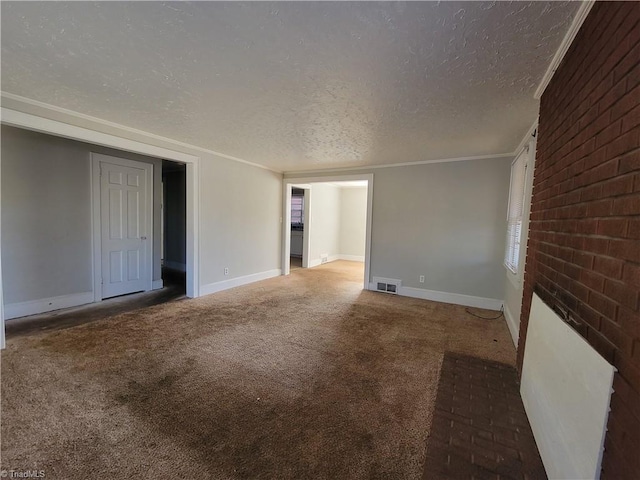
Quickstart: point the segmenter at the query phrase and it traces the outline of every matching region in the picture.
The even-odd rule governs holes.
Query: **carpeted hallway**
[[[46,478],[85,479],[89,478],[334,479],[422,479],[443,354],[448,351],[513,366],[516,354],[504,320],[483,320],[467,314],[464,307],[362,291],[362,264],[341,261],[204,297],[158,305],[66,329],[10,337],[2,354],[2,469],[46,470]]]

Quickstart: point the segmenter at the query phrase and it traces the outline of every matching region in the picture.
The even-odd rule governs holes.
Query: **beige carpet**
[[[198,299],[160,305],[63,330],[10,338],[2,357],[2,469],[45,469],[47,478],[82,479],[92,478],[331,479],[421,479],[443,351],[451,351],[512,364],[516,356],[504,320],[482,320],[468,315],[463,307],[362,291],[362,263],[336,262]]]

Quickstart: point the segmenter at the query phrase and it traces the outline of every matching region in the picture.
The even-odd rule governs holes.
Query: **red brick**
[[[586,172],[588,178],[590,183],[594,183],[603,180],[613,177],[618,173],[618,159],[614,159],[606,162]],[[619,137],[613,142],[614,144],[620,140],[619,139],[624,137]],[[614,148],[610,146],[609,148]]]
[[[614,363],[616,348],[609,340],[597,331],[589,327],[587,335],[587,340],[590,345],[607,361],[612,364]]]
[[[574,251],[572,257],[571,261],[577,265],[587,269],[591,269],[593,265],[594,260],[594,256],[590,254],[583,252],[578,251]]]
[[[600,235],[614,237],[623,237],[626,233],[628,221],[626,218],[603,218],[598,220],[597,234]],[[614,214],[615,212],[615,203],[614,205]]]
[[[608,198],[600,200],[587,203],[587,217],[599,217],[610,216],[612,212],[613,204],[613,200]]]
[[[619,197],[614,200],[612,212],[615,215],[640,215],[640,195],[626,195],[628,196]]]
[[[604,316],[611,319],[615,318],[616,310],[616,304],[612,300],[605,296],[592,291],[589,296],[589,300],[588,304],[595,310]]]
[[[624,264],[625,263],[621,260],[609,257],[597,256],[594,261],[594,270],[599,273],[607,277],[615,279],[621,278]]]
[[[613,384],[614,396],[618,397],[622,403],[628,406],[633,405],[640,405],[640,393],[636,392],[632,388],[620,374],[616,372],[614,375],[614,380]],[[630,409],[631,413],[635,416],[637,420],[640,420],[640,409]]]
[[[633,264],[628,262],[624,265],[622,278],[624,282],[632,287],[640,288],[640,264]]]
[[[599,292],[603,292],[605,280],[605,277],[585,269],[580,272],[580,279],[581,283],[592,290]]]
[[[616,138],[620,136],[622,121],[618,120],[606,128],[596,136],[596,148],[599,148],[612,142]]]
[[[614,364],[618,369],[621,375],[628,381],[632,388],[636,390],[640,390],[640,368],[634,365],[628,357],[622,356],[618,356],[615,361]]]
[[[638,100],[640,93],[640,84],[635,87],[618,100],[613,106],[610,110],[612,119],[616,120],[634,108],[638,105]]]
[[[626,333],[631,337],[636,339],[640,339],[640,313],[636,310],[632,310],[625,307],[619,307],[617,317],[617,322]],[[638,413],[640,414],[640,410]]]
[[[638,289],[632,288],[625,283],[613,280],[607,280],[605,283],[604,294],[618,303],[631,309],[636,309],[638,305],[638,299],[639,293]],[[615,318],[611,316],[610,318]]]
[[[634,240],[611,240],[609,246],[609,256],[615,257],[621,259],[633,261],[640,264],[640,252],[639,243]]]
[[[604,163],[607,158],[606,145],[593,152],[585,158],[584,169],[585,171],[598,165]]]
[[[625,115],[622,120],[621,133],[625,133],[632,129],[637,128],[640,124],[640,105],[639,105]]]
[[[601,192],[603,197],[608,197],[626,194],[633,192],[633,186],[634,180],[632,175],[622,175],[624,176],[619,176],[596,186],[601,186]]]
[[[600,112],[602,112],[611,107],[616,101],[624,96],[626,92],[626,79],[623,79],[617,83],[610,89],[607,92],[598,103],[598,108]]]
[[[581,190],[581,201],[589,201],[601,198],[603,195],[603,184],[599,183],[597,184],[588,186]],[[611,180],[615,181],[616,179]]]
[[[627,74],[627,87],[628,91],[632,91],[635,88],[640,84],[640,62]]]
[[[633,218],[629,220],[629,222],[627,236],[627,238],[634,239],[640,239],[640,218]]]
[[[609,239],[598,237],[586,237],[583,241],[583,247],[585,251],[592,252],[598,254],[606,254],[609,250]]]
[[[633,130],[621,135],[607,145],[607,157],[612,158],[617,157],[638,148],[640,146],[638,140],[638,130]],[[595,178],[596,181],[601,178]],[[602,178],[607,178],[603,176]]]
[[[632,462],[636,462],[636,458],[628,456],[623,452],[630,450],[624,446],[617,446],[607,435],[605,442],[605,451],[603,456],[602,465],[601,480],[620,480],[625,479],[634,480],[639,469]]]
[[[619,174],[623,174],[634,171],[640,170],[640,149],[626,155],[620,159],[619,164]]]
[[[607,318],[602,318],[600,329],[601,333],[622,352],[627,355],[631,355],[633,344],[631,337],[616,324]]]
[[[591,326],[593,329],[598,330],[600,329],[601,315],[590,307],[583,303],[578,305],[577,311],[579,318]]]

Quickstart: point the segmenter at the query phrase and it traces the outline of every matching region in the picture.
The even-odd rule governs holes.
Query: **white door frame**
[[[103,225],[102,210],[101,162],[107,163],[125,167],[139,168],[151,173],[146,180],[147,189],[146,194],[146,227],[149,247],[146,252],[147,271],[143,274],[147,276],[145,283],[145,291],[151,291],[153,287],[154,249],[154,224],[153,220],[155,207],[154,202],[154,164],[140,162],[114,156],[91,152],[90,157],[91,161],[92,193],[91,199],[92,205],[93,247],[93,282],[94,302],[102,301],[103,297],[102,276],[102,262],[103,258],[102,245],[102,229]]]
[[[187,283],[187,296],[193,298],[200,296],[199,261],[199,212],[200,156],[184,153],[126,138],[104,133],[89,129],[7,108],[0,107],[0,117],[2,124],[97,145],[174,161],[186,164],[187,176],[187,229],[186,233],[187,267],[186,277]]]
[[[283,179],[283,202],[282,267],[281,265],[283,275],[290,275],[290,240],[291,206],[291,187],[316,183],[324,183],[333,182],[367,180],[367,212],[366,227],[364,289],[369,290],[370,276],[371,238],[372,218],[373,196],[373,174],[352,174],[348,175],[341,175],[310,177],[288,178]],[[307,238],[303,246],[308,248],[309,239]],[[312,201],[310,194],[309,203]],[[305,194],[312,191],[308,190]],[[307,230],[306,224],[304,229]]]

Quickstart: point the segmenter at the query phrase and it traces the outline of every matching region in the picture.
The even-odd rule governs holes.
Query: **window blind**
[[[509,202],[507,225],[507,237],[505,257],[505,264],[508,269],[514,273],[518,272],[520,252],[524,205],[525,181],[528,157],[528,151],[525,149],[515,160],[512,164],[511,171]]]

